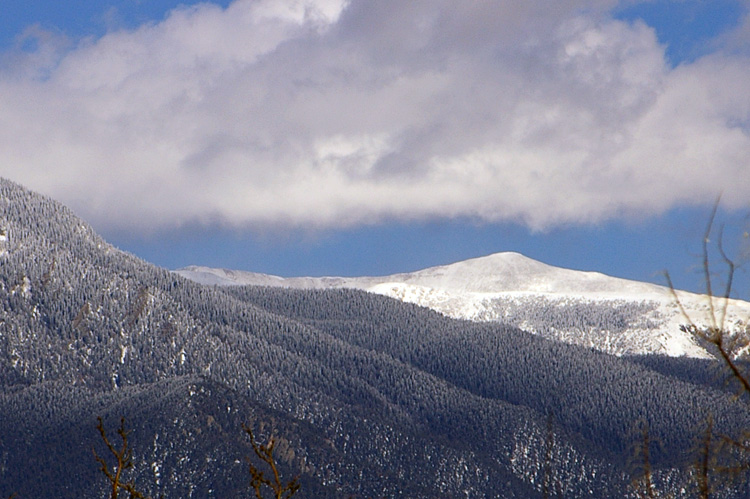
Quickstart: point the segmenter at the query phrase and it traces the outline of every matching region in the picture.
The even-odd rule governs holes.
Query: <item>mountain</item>
[[[637,355],[652,354],[708,358],[708,352],[688,334],[679,329],[686,320],[675,299],[675,294],[667,287],[607,276],[601,273],[577,271],[553,267],[516,253],[506,252],[414,272],[378,277],[333,278],[284,278],[256,273],[194,266],[178,270],[178,274],[197,282],[216,285],[251,285],[274,286],[303,289],[354,288],[388,296],[435,310],[449,317],[478,321],[502,322],[548,338],[588,347],[616,355]],[[679,301],[693,321],[705,320],[708,297],[678,290]],[[728,308],[727,323],[747,322],[750,315],[750,303],[732,299]]]
[[[251,496],[245,457],[253,454],[241,424],[253,426],[260,440],[278,437],[277,456],[282,477],[300,476],[303,497],[541,497],[545,488],[555,497],[611,497],[629,496],[638,421],[645,422],[656,445],[650,453],[656,487],[679,496],[689,495],[691,453],[709,408],[717,431],[729,434],[750,426],[746,405],[734,399],[734,388],[707,376],[718,364],[707,360],[664,358],[628,359],[545,339],[501,323],[458,320],[415,305],[355,289],[297,289],[263,286],[205,286],[115,249],[63,205],[0,178],[0,497],[105,498],[107,483],[90,450],[108,456],[95,427],[100,416],[111,437],[124,416],[135,465],[127,473],[139,489],[155,497],[235,498]]]

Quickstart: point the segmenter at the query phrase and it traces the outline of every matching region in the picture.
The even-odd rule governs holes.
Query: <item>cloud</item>
[[[471,216],[488,221],[515,220],[541,230],[558,224],[590,223],[623,216],[656,214],[677,205],[710,202],[720,192],[729,207],[747,207],[750,184],[750,60],[738,50],[716,52],[671,69],[651,27],[640,22],[628,23],[613,19],[605,2],[528,0],[523,2],[489,0],[472,2],[416,0],[404,4],[385,0],[238,0],[225,9],[207,3],[173,11],[164,21],[81,41],[72,47],[21,52],[6,56],[0,78],[0,174],[61,199],[97,226],[127,230],[155,230],[195,223],[217,223],[239,227],[303,227],[338,228],[382,221]]]

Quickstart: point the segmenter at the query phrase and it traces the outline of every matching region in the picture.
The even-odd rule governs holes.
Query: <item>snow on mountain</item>
[[[357,288],[433,309],[450,317],[475,321],[500,321],[552,339],[594,348],[612,354],[660,354],[674,356],[707,357],[709,353],[679,327],[687,322],[670,289],[663,286],[617,278],[594,272],[577,271],[550,266],[517,253],[505,252],[414,272],[378,277],[308,277],[286,278],[249,272],[193,266],[175,271],[185,277],[204,284],[217,285],[255,285],[297,288]],[[708,296],[678,291],[679,299],[692,321],[706,323],[709,312]],[[750,303],[733,299],[728,305],[726,324],[746,325],[750,316]]]

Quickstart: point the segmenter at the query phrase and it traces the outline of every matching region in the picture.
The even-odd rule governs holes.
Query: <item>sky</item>
[[[65,203],[116,246],[170,270],[193,264],[283,275],[380,275],[411,271],[503,251],[516,251],[549,264],[664,284],[663,270],[668,270],[679,288],[702,291],[701,242],[712,207],[720,195],[716,227],[722,226],[725,249],[739,262],[750,258],[750,0],[474,0],[225,0],[218,2],[156,0],[4,1],[0,26],[0,175]],[[736,295],[750,298],[750,262],[737,272]],[[712,261],[716,261],[717,232],[710,238]]]

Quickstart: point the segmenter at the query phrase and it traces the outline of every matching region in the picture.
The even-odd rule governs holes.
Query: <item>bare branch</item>
[[[721,331],[715,344],[724,362],[730,370],[733,376],[737,379],[741,386],[744,393],[750,394],[750,381],[740,370],[736,362],[724,346],[725,339],[723,333]]]
[[[715,330],[719,328],[716,320],[716,314],[714,306],[714,296],[712,288],[712,280],[710,272],[709,250],[708,247],[713,225],[718,208],[720,199],[720,196],[714,204],[702,241],[702,251],[703,267],[706,290],[706,294],[708,298],[709,312],[709,319],[711,322],[711,327]]]
[[[113,468],[110,468],[106,460],[98,455],[93,448],[92,451],[96,460],[100,465],[100,469],[107,478],[111,485],[111,492],[110,499],[117,499],[120,491],[126,491],[129,495],[130,499],[148,499],[143,494],[136,490],[133,480],[126,483],[122,483],[122,475],[124,471],[134,467],[132,453],[128,441],[129,432],[125,430],[125,419],[121,417],[121,424],[117,431],[122,443],[119,450],[110,441],[106,434],[103,423],[102,418],[98,417],[98,423],[97,428],[104,443],[116,462]]]
[[[740,353],[750,342],[746,336],[747,328],[744,336],[733,330],[727,324],[729,307],[738,263],[728,255],[724,245],[724,225],[718,227],[716,246],[721,262],[725,266],[723,294],[715,296],[709,247],[710,239],[713,232],[720,199],[719,196],[713,207],[702,239],[702,269],[704,277],[708,310],[705,321],[708,325],[700,324],[690,317],[680,299],[667,272],[666,276],[671,292],[683,316],[688,324],[680,327],[682,330],[707,343],[716,357],[727,369],[732,379],[736,380],[740,386],[738,398],[746,394],[750,395],[750,379],[743,371],[738,360]],[[708,416],[705,430],[696,448],[697,458],[693,465],[700,498],[707,498],[715,492],[715,487],[728,485],[726,478],[730,475],[739,475],[750,470],[750,432],[746,431],[738,438],[715,433],[713,417]],[[711,476],[718,473],[724,477],[720,480]]]
[[[635,466],[636,470],[633,477],[632,484],[637,493],[641,493],[642,497],[652,499],[656,498],[656,491],[653,482],[653,474],[651,462],[650,450],[652,442],[649,430],[649,423],[645,420],[641,420],[636,424],[641,437],[636,441],[634,455],[636,459]]]
[[[266,478],[263,471],[256,467],[250,458],[247,458],[251,479],[250,486],[254,491],[257,499],[263,499],[261,488],[265,486],[271,489],[275,499],[290,499],[300,488],[297,476],[283,486],[280,476],[273,454],[276,443],[276,439],[271,437],[266,445],[258,443],[251,428],[243,423],[242,427],[245,432],[250,438],[251,444],[256,457],[266,464],[271,469],[273,476],[273,480]]]
[[[697,474],[696,477],[698,484],[699,497],[703,499],[708,499],[711,492],[709,478],[713,449],[712,437],[713,435],[713,418],[709,415],[703,437],[701,440],[699,450],[699,459],[695,466]]]
[[[724,262],[728,267],[727,274],[727,279],[724,296],[723,294],[724,303],[722,307],[722,311],[720,323],[721,328],[724,329],[730,297],[731,294],[736,266],[735,262],[727,256],[723,246],[723,225],[722,225],[719,232],[717,246],[720,254]]]
[[[668,271],[664,271],[664,275],[666,279],[671,293],[681,313],[688,323],[691,328],[698,330],[698,328],[685,308],[677,293],[677,291],[671,279],[671,277]]]

